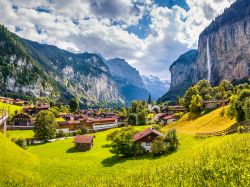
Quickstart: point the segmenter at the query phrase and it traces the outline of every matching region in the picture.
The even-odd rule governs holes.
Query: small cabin
[[[16,126],[32,126],[33,124],[32,120],[30,116],[24,113],[20,113],[20,114],[15,115],[12,120],[13,125]]]
[[[81,135],[77,135],[79,136],[76,136],[74,140],[75,146],[78,151],[86,151],[90,150],[93,145],[93,136]]]
[[[148,128],[138,133],[134,136],[134,142],[135,142],[141,145],[141,147],[142,147],[147,151],[151,151],[151,145],[154,140],[159,136],[163,136],[163,134],[159,132],[154,129],[150,128]]]
[[[209,100],[207,101],[203,101],[203,107],[209,109],[214,109],[222,106],[226,106],[228,104],[228,100]]]

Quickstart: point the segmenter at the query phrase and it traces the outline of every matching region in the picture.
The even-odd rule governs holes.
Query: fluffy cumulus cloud
[[[0,0],[0,23],[5,25],[12,31],[22,37],[44,43],[52,44],[64,49],[79,52],[91,52],[100,53],[106,58],[111,58],[118,57],[126,59],[129,63],[137,68],[143,74],[152,74],[164,79],[168,79],[170,77],[168,69],[171,63],[183,53],[192,48],[196,48],[199,35],[202,31],[211,21],[235,0],[185,0],[185,8],[181,3],[174,5],[172,2],[171,7],[167,6],[163,6],[155,0],[49,0],[39,0],[35,1],[25,0]]]

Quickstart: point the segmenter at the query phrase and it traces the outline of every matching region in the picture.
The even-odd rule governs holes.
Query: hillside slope
[[[39,175],[36,171],[38,168],[40,163],[36,156],[22,149],[15,144],[13,143],[0,132],[0,186],[14,186],[21,183],[26,185],[27,186],[32,186],[35,182],[40,181],[40,179]]]
[[[172,128],[176,128],[177,131],[181,133],[193,134],[201,132],[214,132],[223,130],[229,127],[235,123],[235,119],[231,119],[227,117],[226,113],[227,107],[224,108],[225,112],[224,116],[220,116],[222,109],[223,111],[223,107],[221,107],[207,114],[200,117],[194,119],[190,119],[190,113],[185,114],[180,120],[164,127],[164,131]]]

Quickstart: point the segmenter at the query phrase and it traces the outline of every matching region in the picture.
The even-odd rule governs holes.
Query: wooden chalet
[[[12,124],[15,126],[33,126],[34,124],[34,122],[33,122],[31,117],[27,114],[23,113],[22,113],[15,115],[12,120]]]
[[[163,134],[155,130],[150,127],[151,128],[148,128],[138,133],[134,136],[134,142],[139,143],[141,146],[142,147],[147,151],[151,151],[151,143],[159,136],[163,136]]]
[[[157,114],[155,117],[155,121],[156,121],[158,122],[167,125],[165,124],[169,124],[175,121],[176,119],[173,114],[161,113]]]
[[[214,109],[222,106],[226,106],[229,102],[229,100],[227,99],[222,100],[222,99],[220,100],[213,100],[203,101],[202,104],[203,102],[203,107],[209,109]]]
[[[86,151],[90,150],[93,145],[93,138],[94,138],[93,136],[79,135],[77,136],[76,136],[74,140],[75,146],[78,151]]]

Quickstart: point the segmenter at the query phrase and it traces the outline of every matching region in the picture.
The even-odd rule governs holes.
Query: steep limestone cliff
[[[171,82],[170,91],[159,100],[163,101],[176,99],[177,95],[182,95],[188,87],[203,79],[208,79],[213,85],[217,85],[223,78],[231,81],[236,84],[243,82],[250,82],[250,0],[238,0],[229,8],[225,10],[223,14],[217,17],[200,35],[198,43],[198,53],[197,57],[190,61],[186,59],[182,60],[179,59],[170,66],[171,76]],[[180,61],[186,62],[181,64]]]
[[[201,79],[205,79],[208,73],[207,64],[208,57],[207,50],[208,45],[210,49],[211,67],[211,83],[215,85],[219,83],[220,80],[225,79],[229,80],[236,83],[242,81],[246,80],[250,81],[250,27],[250,1],[243,0],[239,0],[234,4],[220,16],[209,26],[201,34],[199,40],[198,48],[199,52],[198,59],[196,64],[197,74],[193,79],[194,82]],[[209,42],[209,45],[206,43]]]

